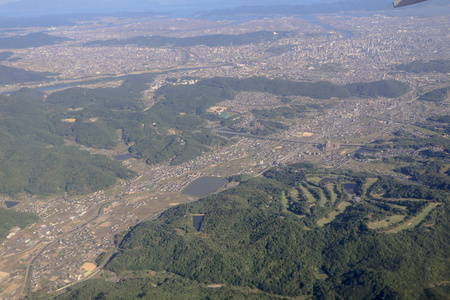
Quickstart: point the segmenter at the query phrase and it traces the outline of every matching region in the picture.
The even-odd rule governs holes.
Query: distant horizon
[[[340,5],[336,2],[342,2],[342,11],[350,11],[352,6],[355,5],[355,11],[363,10],[364,11],[393,10],[392,5],[392,0],[366,0],[358,2],[351,2],[351,0],[279,0],[279,1],[267,0],[174,0],[169,3],[167,1],[153,0],[147,2],[143,2],[139,0],[130,0],[125,3],[118,0],[96,0],[92,1],[84,0],[80,0],[75,3],[67,0],[0,0],[0,17],[15,18],[31,18],[49,16],[61,16],[87,14],[93,14],[102,15],[107,14],[128,13],[126,12],[137,13],[154,12],[173,17],[191,17],[196,14],[210,11],[221,10],[236,9],[244,6],[249,7],[261,7],[287,5],[312,5],[325,7],[330,3],[331,10],[325,9],[325,11],[321,10],[311,9],[312,13],[336,13],[340,11]],[[406,11],[414,11],[414,15],[420,15],[420,11],[427,13],[424,8],[430,9],[441,14],[447,12],[449,7],[447,0],[432,0],[414,6],[414,8],[406,8]],[[395,14],[401,13],[396,9]]]
[[[155,11],[167,13],[181,13],[186,15],[201,11],[208,10],[236,8],[242,6],[251,6],[290,5],[306,5],[337,2],[341,0],[278,0],[280,1],[267,0],[174,0],[169,3],[165,1],[154,0],[143,3],[138,0],[131,0],[125,3],[117,0],[97,0],[92,1],[82,0],[76,2],[51,0],[0,0],[0,15],[11,17],[19,17],[72,14],[95,13],[103,13],[132,12]]]

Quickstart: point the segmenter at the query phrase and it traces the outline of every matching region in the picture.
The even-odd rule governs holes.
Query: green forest
[[[29,82],[41,82],[49,80],[49,76],[54,74],[32,71],[28,71],[21,69],[0,65],[0,84],[4,85],[20,83]],[[2,52],[5,53],[7,52]]]
[[[180,164],[200,156],[215,146],[223,146],[232,142],[211,133],[209,129],[202,127],[206,120],[255,135],[265,135],[290,128],[276,119],[280,117],[291,118],[301,116],[309,110],[319,110],[327,105],[312,106],[292,105],[289,109],[257,110],[253,112],[262,128],[255,130],[234,127],[239,121],[239,114],[227,119],[207,110],[223,100],[234,99],[238,92],[245,91],[267,92],[288,100],[287,96],[299,95],[322,99],[343,98],[354,96],[367,97],[397,97],[410,90],[406,84],[396,81],[382,81],[338,86],[328,82],[306,83],[283,80],[274,80],[258,77],[244,79],[220,78],[201,80],[192,85],[165,85],[155,92],[153,106],[148,109],[141,99],[141,93],[154,78],[150,73],[128,77],[120,87],[88,89],[75,87],[52,93],[46,97],[42,92],[30,89],[22,89],[9,95],[0,97],[0,163],[2,167],[0,173],[0,193],[12,196],[25,192],[33,194],[49,194],[69,192],[74,194],[87,193],[112,186],[118,179],[129,179],[133,174],[118,163],[100,156],[91,155],[66,145],[68,140],[76,144],[99,149],[114,149],[120,140],[129,146],[128,150],[135,158],[144,160],[149,164],[168,162],[173,165]]]
[[[28,213],[19,212],[12,210],[5,209],[0,206],[0,241],[4,240],[9,234],[11,229],[15,227],[24,228],[30,224],[39,220],[38,216]]]
[[[213,47],[235,45],[245,45],[264,42],[275,41],[282,38],[286,38],[291,33],[282,31],[274,33],[273,31],[258,31],[248,33],[232,35],[220,34],[207,35],[191,37],[179,38],[163,36],[141,36],[120,40],[116,39],[103,41],[94,41],[83,44],[85,46],[104,46],[127,45],[131,44],[135,45],[153,47],[165,47],[169,46],[174,47],[190,47],[200,45],[204,45],[209,47]]]
[[[30,33],[26,35],[18,35],[7,37],[0,38],[0,49],[21,49],[33,47],[38,47],[55,44],[71,40],[70,39],[51,35],[41,32],[33,32],[35,33]]]
[[[450,87],[446,87],[444,88],[436,89],[424,94],[418,98],[421,100],[426,101],[437,102],[441,102],[450,99]]]
[[[220,295],[228,295],[227,299],[248,299],[241,293],[248,293],[257,298],[308,296],[314,299],[441,299],[450,291],[439,283],[449,281],[449,193],[444,189],[424,187],[399,181],[391,177],[318,168],[308,162],[267,171],[262,178],[245,178],[236,176],[229,180],[240,180],[239,186],[194,202],[168,209],[158,219],[139,224],[126,235],[120,244],[118,254],[104,267],[123,278],[116,284],[100,280],[82,283],[56,299],[77,299],[81,296],[91,299],[121,299],[122,295],[138,295],[137,298],[150,299],[156,295],[162,299],[179,299],[193,295],[200,299],[222,299]],[[205,215],[198,232],[193,226],[192,215]],[[218,289],[203,289],[213,284],[220,284]],[[164,288],[176,284],[168,290]]]
[[[218,86],[228,87],[236,91],[254,91],[271,93],[280,96],[305,96],[318,99],[323,99],[357,97],[367,97],[371,98],[378,97],[394,98],[402,95],[409,91],[409,86],[402,82],[394,80],[384,80],[366,83],[356,83],[339,86],[327,81],[311,82],[296,82],[288,80],[276,79],[269,79],[262,77],[254,77],[242,79],[230,78],[222,78],[220,77],[198,82],[199,85]]]
[[[428,62],[418,61],[414,61],[410,63],[406,64],[401,64],[396,66],[396,70],[400,70],[414,73],[429,72],[449,73],[450,71],[450,60],[432,60]]]
[[[65,146],[64,138],[72,137],[85,143],[92,141],[87,128],[80,128],[83,124],[75,124],[71,125],[62,121],[66,116],[66,110],[47,103],[42,92],[29,89],[23,89],[8,96],[4,96],[0,100],[0,193],[15,196],[24,192],[32,194],[59,194],[63,193],[80,194],[93,192],[114,185],[118,178],[125,179],[132,177],[134,173],[128,170],[118,162],[113,161],[102,155],[93,155],[74,146]],[[102,143],[104,138],[103,132],[95,128],[94,133],[101,136],[96,143]],[[107,146],[104,142],[101,146]]]

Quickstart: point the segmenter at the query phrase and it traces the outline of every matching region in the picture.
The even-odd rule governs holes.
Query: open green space
[[[367,178],[366,181],[362,187],[362,195],[366,195],[368,190],[372,187],[372,185],[378,181],[378,178]]]
[[[376,180],[373,174],[346,171],[324,170],[305,163],[267,170],[263,176],[244,180],[236,187],[187,204],[181,204],[166,211],[156,220],[141,223],[124,236],[116,256],[107,264],[106,269],[115,272],[121,280],[117,283],[102,281],[86,282],[58,298],[73,299],[87,292],[96,297],[102,294],[111,297],[136,290],[147,295],[162,293],[161,286],[183,280],[183,284],[177,283],[178,288],[167,285],[170,290],[164,292],[198,296],[198,287],[220,284],[221,293],[243,292],[253,288],[261,299],[268,295],[276,297],[310,297],[321,300],[325,295],[345,299],[387,298],[424,299],[430,284],[446,281],[448,270],[442,262],[448,248],[445,242],[449,236],[449,209],[447,203],[437,204],[449,198],[440,199],[438,194],[434,195],[436,201],[408,201],[412,197],[404,198],[404,210],[389,205],[386,195],[406,191],[405,195],[417,192],[416,185],[381,176]],[[297,192],[303,193],[299,186],[307,190],[317,187],[307,182],[311,176],[319,178],[340,178],[333,182],[321,182],[319,186],[335,185],[337,190],[342,190],[341,182],[353,182],[357,184],[356,193],[365,185],[368,192],[379,192],[381,199],[356,202],[342,201],[344,197],[336,192],[336,207],[329,201],[325,206],[319,205],[320,198],[311,203]],[[204,218],[199,231],[190,226],[191,221],[186,215],[202,214]],[[150,271],[165,275],[164,282],[158,283],[152,276],[139,274]],[[379,229],[391,227],[404,220],[405,227],[397,227],[387,234]],[[425,220],[429,231],[417,226]]]
[[[0,241],[4,240],[9,234],[11,229],[15,227],[22,229],[26,227],[30,224],[39,220],[38,216],[30,213],[18,212],[13,210],[7,209],[0,207]]]
[[[372,221],[367,224],[370,229],[376,229],[385,228],[390,226],[401,221],[405,218],[405,215],[393,215],[391,216],[390,216],[385,219],[377,221]]]
[[[429,135],[440,135],[440,133],[438,132],[433,131],[425,128],[414,125],[408,125],[408,127],[412,129],[423,133]]]
[[[299,185],[299,190],[301,191],[302,197],[304,197],[308,203],[315,203],[316,201],[315,197],[312,195],[310,191],[307,187],[306,183]]]
[[[437,203],[431,203],[426,207],[416,216],[409,219],[406,219],[404,223],[399,226],[387,231],[389,233],[397,233],[403,230],[410,229],[415,227],[421,223],[439,204]]]
[[[329,195],[329,200],[331,204],[335,203],[337,199],[337,195],[335,191],[336,189],[336,184],[332,183],[327,183],[325,187],[328,191],[330,196]]]
[[[324,217],[317,221],[317,225],[320,227],[330,223],[335,220],[336,217],[344,211],[345,211],[346,208],[352,204],[344,201],[337,206],[336,210],[335,210],[331,212],[325,217]]]

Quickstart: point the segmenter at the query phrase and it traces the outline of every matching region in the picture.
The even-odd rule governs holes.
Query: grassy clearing
[[[394,216],[390,216],[383,220],[370,222],[367,224],[370,229],[378,229],[387,227],[391,225],[399,222],[403,220],[406,217],[403,215],[392,215]]]
[[[323,193],[322,189],[308,183],[304,183],[304,185],[308,190],[310,192],[311,196],[315,201],[316,203],[321,204],[322,204],[322,202],[326,203],[328,200]]]
[[[327,182],[326,187],[329,192],[330,197],[329,201],[333,204],[335,203],[337,198],[337,194],[335,192],[336,185],[333,183],[328,183]]]
[[[438,203],[430,203],[428,206],[423,209],[421,213],[414,217],[408,220],[404,223],[399,226],[387,231],[387,233],[397,233],[403,230],[413,228],[421,223],[431,212],[433,210],[440,204]]]
[[[349,206],[352,204],[349,202],[343,201],[345,202],[340,203],[336,209],[337,210],[335,210],[328,214],[328,216],[321,219],[317,221],[317,225],[320,227],[324,226],[326,224],[330,223]]]
[[[321,188],[318,190],[320,199],[319,200],[319,204],[322,206],[324,206],[331,200],[327,198],[324,193],[322,188]]]
[[[295,189],[292,189],[288,192],[291,194],[289,194],[291,199],[294,200],[298,200],[299,198],[299,194],[298,190],[294,188]]]
[[[288,200],[285,194],[286,193],[282,193],[281,201],[282,203],[282,211],[285,212],[287,211],[288,205]]]
[[[418,131],[427,135],[442,135],[438,132],[436,132],[428,129],[413,125],[408,125],[408,127],[414,130]]]
[[[319,177],[309,177],[305,180],[307,180],[307,182],[309,182],[313,184],[319,184],[319,182],[323,179]]]
[[[388,205],[394,208],[403,209],[401,210],[406,210],[407,208],[406,206],[398,205],[390,203]]]
[[[379,199],[389,201],[395,202],[406,201],[417,202],[428,201],[424,199],[407,198],[381,198]]]
[[[299,187],[303,195],[306,199],[308,203],[315,203],[316,201],[315,197],[313,197],[307,188],[300,184]]]
[[[368,178],[366,182],[364,184],[362,188],[362,195],[366,195],[367,194],[367,190],[374,184],[378,181],[378,178]]]

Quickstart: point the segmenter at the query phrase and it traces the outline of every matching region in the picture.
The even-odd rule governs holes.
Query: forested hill
[[[38,47],[60,43],[65,41],[69,41],[71,39],[59,37],[40,32],[35,33],[31,33],[26,35],[19,35],[10,37],[6,37],[0,38],[0,49],[20,49],[32,47]]]
[[[4,85],[29,82],[40,82],[49,80],[49,76],[54,74],[44,72],[46,73],[40,72],[28,71],[21,69],[0,65],[0,85]],[[2,52],[5,53],[7,52]]]
[[[449,291],[439,283],[448,281],[450,274],[448,269],[450,232],[449,195],[446,191],[404,183],[392,178],[363,173],[325,170],[304,163],[267,171],[262,178],[254,178],[243,182],[237,187],[195,202],[169,209],[156,220],[140,224],[127,234],[120,245],[118,253],[105,267],[126,279],[117,284],[101,281],[89,282],[73,289],[57,299],[75,299],[89,293],[92,298],[102,295],[109,299],[128,293],[139,294],[142,299],[151,299],[155,294],[162,298],[177,294],[179,299],[212,284],[225,285],[221,290],[228,295],[232,289],[239,300],[243,291],[256,288],[262,299],[272,296],[307,296],[313,299],[407,299],[441,298]],[[193,226],[192,215],[204,215],[199,231]],[[354,185],[354,189],[348,190],[348,184]],[[244,180],[237,175],[236,180]]]
[[[285,96],[306,96],[319,99],[329,99],[334,97],[339,98],[347,98],[352,96],[357,97],[380,97],[393,98],[398,97],[404,94],[409,90],[409,86],[401,81],[393,80],[386,80],[364,83],[354,83],[341,86],[327,81],[311,82],[296,82],[288,80],[276,79],[269,79],[262,77],[254,77],[242,79],[219,77],[213,79],[200,81],[198,85],[221,86],[232,88],[236,91],[255,91],[271,93],[276,95]]]
[[[64,138],[91,148],[114,149],[120,139],[129,146],[128,151],[136,158],[143,159],[149,164],[168,162],[173,165],[184,163],[209,151],[213,146],[225,146],[229,141],[211,133],[210,129],[201,127],[207,120],[241,131],[247,130],[251,134],[268,134],[290,127],[270,118],[270,111],[252,111],[263,128],[256,130],[231,127],[239,123],[239,112],[226,119],[208,109],[224,100],[234,99],[237,93],[244,91],[266,92],[281,96],[301,95],[333,101],[348,97],[397,97],[408,91],[408,85],[398,81],[384,81],[350,84],[342,87],[328,82],[297,82],[259,77],[243,79],[225,78],[204,79],[189,85],[165,85],[155,92],[155,104],[147,110],[141,99],[141,93],[153,79],[152,75],[145,74],[130,77],[118,88],[71,88],[53,93],[46,97],[40,92],[26,88],[0,99],[0,193],[11,195],[26,192],[33,194],[76,193],[89,193],[115,184],[117,178],[128,178],[133,175],[118,163],[100,156],[94,156],[64,145]],[[298,105],[290,108],[290,113],[300,114],[307,108]],[[76,172],[85,176],[75,176]],[[69,173],[62,170],[74,170]]]
[[[24,213],[5,209],[0,207],[0,241],[6,238],[12,228],[16,227],[23,228],[27,227],[31,223],[38,221],[39,219],[37,216],[29,213]]]
[[[396,66],[396,70],[400,70],[414,73],[429,72],[450,73],[450,60],[432,60],[428,62],[418,61],[414,61],[408,64],[401,64]]]
[[[441,102],[450,99],[450,86],[447,87],[438,89],[436,89],[431,91],[419,97],[419,99],[424,101]]]
[[[77,194],[88,193],[106,188],[116,183],[118,178],[124,179],[129,178],[135,174],[128,170],[118,162],[113,161],[102,155],[92,155],[75,147],[66,146],[63,138],[75,133],[81,139],[90,140],[89,130],[94,130],[97,134],[111,133],[107,130],[101,131],[101,123],[89,122],[81,122],[77,125],[80,129],[72,129],[73,124],[65,121],[67,117],[65,109],[45,102],[43,93],[29,89],[23,89],[10,95],[0,98],[0,193],[12,196],[25,192],[33,194],[59,194],[66,193]],[[102,139],[96,142],[101,143]]]
[[[193,37],[179,38],[163,36],[147,36],[149,37],[142,36],[121,40],[113,39],[115,40],[95,41],[85,43],[84,46],[106,46],[125,45],[132,44],[140,46],[159,47],[171,46],[174,47],[190,47],[199,45],[203,45],[211,47],[235,45],[245,45],[264,42],[273,41],[289,36],[289,32],[280,31],[280,32],[257,31],[248,33],[232,35],[219,34],[198,36]]]

